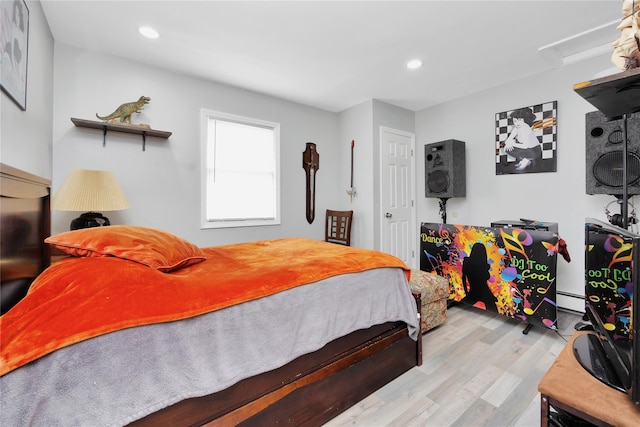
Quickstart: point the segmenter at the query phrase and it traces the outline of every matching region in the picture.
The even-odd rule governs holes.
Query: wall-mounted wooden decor
[[[303,153],[303,162],[302,166],[306,173],[306,217],[309,224],[310,224],[314,221],[315,213],[315,181],[316,173],[319,169],[319,155],[316,149],[316,144],[311,142],[307,142],[305,151]]]

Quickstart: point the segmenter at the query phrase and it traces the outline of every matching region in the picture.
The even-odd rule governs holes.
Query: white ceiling
[[[521,1],[172,1],[71,1],[43,0],[42,5],[54,39],[59,42],[131,59],[154,66],[271,95],[277,97],[337,112],[371,99],[377,99],[415,111],[594,55],[610,55],[612,42],[619,36],[615,26],[620,19],[622,0],[588,1]],[[160,32],[160,39],[145,40],[136,32],[140,25],[152,26]],[[409,71],[404,64],[413,57],[423,59],[423,68]]]

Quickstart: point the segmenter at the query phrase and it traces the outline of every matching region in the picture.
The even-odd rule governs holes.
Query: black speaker
[[[598,110],[586,114],[586,194],[596,194],[623,195],[623,182],[623,152],[624,148],[623,131],[623,119],[619,118],[611,120]],[[640,194],[640,113],[627,115],[627,171],[628,195],[634,195]]]
[[[462,197],[466,197],[466,179],[465,142],[452,139],[425,145],[425,197],[441,198]]]

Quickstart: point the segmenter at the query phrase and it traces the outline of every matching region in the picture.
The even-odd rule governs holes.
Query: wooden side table
[[[550,406],[565,411],[597,426],[603,426],[636,427],[640,425],[640,407],[635,406],[627,395],[606,385],[594,377],[580,365],[573,352],[573,342],[579,335],[593,332],[576,332],[569,341],[554,362],[550,369],[546,372],[538,386],[538,390],[541,394],[541,427],[549,426]]]

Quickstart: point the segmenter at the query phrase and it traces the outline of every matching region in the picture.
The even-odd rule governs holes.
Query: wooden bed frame
[[[302,356],[282,367],[241,381],[225,390],[203,397],[184,400],[134,422],[131,426],[254,425],[290,424],[297,426],[323,424],[408,370],[422,363],[421,336],[416,342],[409,337],[407,325],[403,322],[394,322],[354,332],[331,342],[319,350]],[[33,278],[49,265],[50,251],[43,239],[50,234],[50,181],[0,163],[2,200],[0,221],[18,224],[28,220],[31,239],[25,243],[23,233],[11,232],[11,227],[2,227],[2,280],[0,291],[3,306],[13,305],[16,301],[5,301],[6,290],[17,282],[21,288],[16,300],[23,297]],[[415,294],[416,312],[420,313],[420,296]]]

